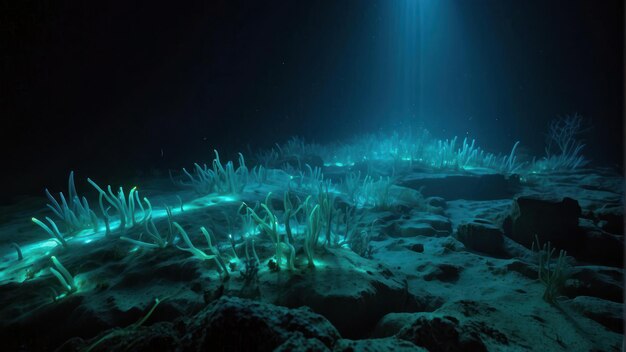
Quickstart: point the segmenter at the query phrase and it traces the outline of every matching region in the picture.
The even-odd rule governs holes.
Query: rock
[[[408,325],[412,323],[415,319],[415,313],[389,313],[382,318],[377,324],[373,332],[372,333],[372,337],[381,338],[393,336],[397,334],[403,327]]]
[[[450,252],[458,252],[464,250],[465,250],[465,245],[456,239],[451,236],[449,236],[439,241],[439,245],[442,249],[441,254],[446,254]]]
[[[409,248],[409,250],[414,251],[412,252],[423,253],[424,251],[424,245],[420,243],[418,243],[411,245]]]
[[[617,267],[621,267],[624,262],[624,255],[623,250],[624,240],[624,236],[614,235],[604,231],[593,223],[593,221],[588,219],[581,219],[579,224],[582,234],[581,245],[573,248],[570,254],[580,260],[595,264]]]
[[[468,223],[460,224],[457,229],[457,239],[465,245],[469,249],[498,257],[502,257],[506,256],[503,245],[503,233],[501,229],[487,221],[483,221],[479,219],[476,219]]]
[[[452,311],[456,311],[460,313],[465,317],[472,317],[476,316],[481,317],[487,317],[497,310],[487,303],[473,300],[466,300],[461,300],[450,303],[446,308]]]
[[[575,249],[581,244],[582,235],[578,225],[581,209],[577,201],[571,198],[566,197],[562,199],[544,198],[537,196],[522,196],[514,200],[511,214],[504,223],[504,229],[510,238],[528,248],[532,246],[536,235],[542,244],[550,241],[555,248],[569,250]]]
[[[623,310],[623,305],[624,304],[605,300],[595,297],[583,296],[579,296],[567,303],[572,307],[577,310],[587,317],[597,322],[614,332],[622,334],[624,323]]]
[[[450,264],[441,263],[430,265],[427,269],[427,273],[422,278],[427,281],[438,280],[444,282],[456,282],[458,279],[462,270],[462,267]]]
[[[517,259],[514,259],[505,265],[505,268],[509,271],[516,272],[529,279],[538,280],[538,272],[537,266],[528,263]]]
[[[445,302],[444,297],[434,295],[426,290],[422,288],[414,288],[410,291],[411,295],[409,305],[410,309],[406,309],[405,312],[432,312],[440,308]]]
[[[295,332],[289,339],[276,348],[273,352],[330,352],[330,349],[319,340],[315,338],[306,338],[303,334],[299,332]]]
[[[517,242],[512,240],[506,236],[503,236],[503,245],[505,253],[508,258],[516,258],[528,261],[532,261],[536,256],[536,254],[532,252],[530,248],[525,247]]]
[[[340,336],[337,330],[323,317],[304,307],[292,309],[240,298],[224,296],[217,301],[211,304],[196,317],[190,325],[185,328],[187,344],[193,350],[238,351],[242,350],[257,351],[272,351],[286,342],[297,334],[296,338],[302,340],[316,339],[324,346],[330,348]],[[320,346],[315,342],[311,340],[311,344]]]
[[[414,214],[408,219],[394,222],[386,231],[389,236],[394,237],[414,237],[419,236],[440,237],[449,236],[452,232],[452,224],[448,218],[440,215],[423,212],[419,212]]]
[[[173,322],[160,322],[138,328],[112,329],[104,331],[87,342],[80,339],[71,339],[58,350],[73,351],[85,350],[89,348],[93,351],[174,351],[178,350],[195,351],[273,351],[277,349],[285,351],[328,351],[340,337],[336,329],[323,317],[306,308],[290,309],[256,301],[234,297],[222,296],[194,316],[180,318]]]
[[[422,212],[411,215],[417,218],[420,222],[429,224],[433,228],[437,231],[437,236],[446,236],[452,233],[452,224],[449,218],[444,216],[425,212]]]
[[[105,330],[87,342],[79,338],[70,339],[55,351],[69,352],[90,350],[95,352],[104,351],[128,351],[130,347],[134,351],[146,352],[151,351],[174,351],[178,350],[182,343],[180,333],[173,328],[173,324],[169,322],[162,322],[140,329],[116,329]]]
[[[470,351],[475,352],[488,351],[479,334],[466,326],[460,324],[459,320],[451,316],[429,316],[419,316],[409,325],[405,326],[397,335],[397,337],[411,342],[418,346],[423,347],[432,352]]]
[[[391,237],[415,237],[419,236],[436,237],[438,233],[430,224],[426,223],[415,222],[415,223],[394,224],[393,230],[388,233]]]
[[[615,235],[624,235],[624,205],[620,204],[605,204],[603,207],[594,211],[593,214],[600,227],[605,231]]]
[[[427,209],[427,202],[419,191],[410,188],[394,185],[390,187],[389,192],[390,197],[394,200],[394,204],[397,205],[403,206],[410,209],[425,210]]]
[[[563,294],[571,298],[579,296],[588,296],[595,297],[616,302],[623,302],[623,269],[598,266],[579,266],[570,269],[570,276],[563,289]]]
[[[426,197],[437,196],[449,200],[459,199],[478,200],[510,199],[516,192],[519,188],[519,178],[515,177],[506,177],[500,174],[470,174],[446,176],[442,177],[435,175],[427,175],[413,174],[399,181],[400,185],[418,190]]]
[[[326,259],[333,264],[318,269],[314,269],[301,275],[291,275],[288,282],[284,282],[285,289],[281,289],[274,301],[278,304],[289,307],[308,306],[314,311],[326,317],[341,333],[343,337],[354,339],[359,338],[365,338],[381,317],[390,312],[407,311],[414,309],[415,299],[408,290],[404,277],[397,275],[381,264],[367,260],[348,250],[338,249],[327,249],[326,257],[320,253],[316,259],[322,261]]]
[[[426,198],[426,203],[430,206],[436,208],[446,209],[447,205],[446,200],[441,197],[434,196]]]
[[[379,352],[383,351],[404,352],[429,352],[425,349],[417,346],[409,341],[399,339],[392,337],[387,338],[358,340],[350,340],[342,339],[338,341],[333,350],[335,352],[352,352],[356,351],[363,352]]]

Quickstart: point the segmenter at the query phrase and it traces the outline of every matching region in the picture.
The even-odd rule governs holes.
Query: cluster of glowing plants
[[[31,221],[48,235],[50,239],[32,243],[12,244],[17,254],[17,262],[6,258],[0,268],[0,281],[21,281],[31,279],[38,274],[31,268],[40,266],[33,264],[41,258],[50,258],[49,272],[61,283],[62,293],[54,297],[59,298],[79,291],[81,285],[54,253],[60,249],[70,253],[76,250],[74,245],[91,243],[95,240],[107,237],[114,237],[132,244],[137,248],[162,249],[174,244],[176,234],[186,243],[186,247],[176,246],[197,256],[202,252],[194,246],[182,228],[173,219],[174,213],[183,211],[182,198],[180,210],[165,206],[165,210],[154,210],[148,198],[140,197],[137,187],[132,187],[127,194],[121,186],[116,192],[109,186],[103,188],[91,179],[87,179],[97,192],[99,209],[93,210],[86,197],[79,196],[74,181],[74,172],[70,172],[67,196],[62,192],[55,198],[49,190],[44,191],[49,201],[47,206],[54,216],[45,216],[43,221],[33,216]],[[214,162],[216,191],[221,195],[212,194],[198,199],[188,206],[189,211],[236,200],[232,195],[242,192],[247,182],[248,172],[241,154],[239,167],[235,169],[231,161],[222,166],[217,151]],[[166,231],[158,231],[155,220],[166,217],[168,226]],[[135,238],[132,234],[138,232],[141,227],[145,230],[146,236]],[[208,230],[201,228],[202,232],[209,241]],[[209,242],[209,249],[215,249]],[[256,174],[265,173],[260,170]],[[221,260],[217,255],[216,260]]]
[[[258,154],[258,159],[265,164],[281,166],[281,160],[295,156],[299,158],[314,155],[321,156],[327,166],[345,167],[368,161],[402,161],[428,169],[439,170],[461,170],[484,169],[507,175],[575,170],[588,164],[589,160],[581,154],[585,146],[580,137],[587,130],[584,119],[578,113],[570,116],[556,118],[549,123],[547,132],[545,156],[524,160],[517,155],[520,141],[514,142],[508,154],[494,154],[481,149],[473,139],[464,138],[461,143],[457,136],[446,139],[436,139],[425,129],[415,132],[399,133],[395,132],[390,135],[378,134],[369,134],[356,137],[348,143],[323,145],[305,143],[302,139],[294,138],[284,144]]]

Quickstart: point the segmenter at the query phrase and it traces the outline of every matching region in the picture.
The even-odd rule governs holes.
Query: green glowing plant
[[[71,170],[68,182],[68,195],[67,199],[61,191],[59,194],[59,201],[57,201],[47,188],[45,191],[46,195],[50,202],[47,207],[52,210],[57,217],[64,223],[67,231],[72,232],[90,228],[97,230],[98,226],[98,219],[95,213],[91,210],[88,202],[85,197],[79,197],[76,190],[74,179],[74,172]]]
[[[177,185],[194,189],[195,192],[201,195],[207,195],[215,192],[221,194],[240,194],[248,183],[249,171],[246,165],[243,155],[239,152],[239,166],[235,169],[233,162],[229,161],[224,165],[221,163],[218,151],[214,150],[215,157],[210,168],[205,164],[201,167],[198,163],[194,164],[195,176],[190,173],[183,167],[183,172],[189,180],[188,182],[172,180]]]
[[[226,266],[220,255],[218,248],[213,246],[210,233],[205,227],[201,227],[200,229],[206,240],[210,254],[203,251],[195,246],[192,242],[187,233],[177,222],[173,222],[172,225],[176,229],[187,246],[186,248],[184,247],[177,246],[178,249],[189,252],[195,257],[203,261],[214,260],[218,265],[219,270],[227,277],[229,276],[228,268]]]
[[[105,223],[107,230],[107,235],[110,231],[110,225],[111,217],[107,211],[112,207],[118,211],[120,222],[120,229],[123,233],[127,227],[133,227],[139,224],[144,224],[151,215],[152,209],[150,202],[144,197],[147,208],[144,207],[139,197],[137,187],[133,187],[130,191],[127,198],[121,186],[116,195],[112,190],[111,185],[107,186],[108,193],[101,188],[92,180],[88,178],[88,182],[99,192],[99,202],[101,210],[105,218]],[[139,209],[142,215],[137,220],[137,210]],[[105,208],[104,200],[111,206]]]
[[[567,262],[566,263],[567,252],[560,249],[558,257],[553,264],[553,259],[556,249],[552,247],[550,242],[545,243],[541,247],[537,236],[535,236],[535,241],[532,245],[532,250],[536,255],[538,259],[538,280],[546,287],[543,295],[543,299],[550,304],[555,304],[564,285],[569,276],[569,272]]]
[[[306,224],[304,242],[304,250],[307,257],[309,268],[315,268],[314,255],[319,239],[319,235],[323,226],[323,219],[320,213],[320,205],[318,204],[313,205],[310,201],[311,197],[309,196],[305,201]]]
[[[51,256],[51,260],[53,265],[54,266],[49,268],[52,273],[58,280],[66,291],[66,294],[70,294],[76,291],[77,287],[74,278],[69,272],[55,256]]]
[[[262,231],[268,235],[275,246],[275,252],[276,262],[279,268],[280,267],[281,259],[285,254],[288,270],[295,270],[294,262],[295,260],[295,249],[287,236],[283,241],[278,231],[278,218],[269,206],[269,200],[271,196],[271,191],[266,197],[265,202],[260,205],[265,214],[261,218],[256,211],[243,202],[240,209],[245,207],[246,211],[261,229]]]
[[[55,223],[50,217],[46,217],[46,219],[50,225],[50,227],[41,221],[34,217],[32,217],[31,220],[40,227],[44,230],[50,235],[52,239],[64,247],[67,247],[67,242]]]

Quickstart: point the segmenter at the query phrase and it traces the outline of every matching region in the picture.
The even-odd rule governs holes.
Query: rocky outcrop
[[[623,309],[623,305],[624,304],[605,300],[599,298],[586,296],[580,296],[567,303],[572,307],[587,317],[599,323],[611,331],[622,334],[624,325]]]
[[[292,309],[240,298],[224,296],[212,303],[194,317],[182,318],[174,322],[161,322],[146,327],[132,326],[122,329],[113,329],[105,331],[88,341],[77,339],[70,340],[58,350],[65,351],[77,351],[89,348],[93,351],[174,351],[178,350],[195,351],[250,351],[297,350],[291,348],[297,341],[297,346],[309,346],[311,351],[329,350],[340,337],[338,331],[323,317],[306,308]]]
[[[581,209],[577,201],[567,197],[560,199],[537,196],[522,196],[514,200],[510,216],[505,221],[503,227],[506,234],[515,241],[530,249],[536,235],[541,243],[551,242],[554,247],[569,250],[578,245],[583,237],[578,225],[581,214]]]
[[[506,254],[503,244],[503,231],[498,227],[485,220],[475,219],[470,222],[458,225],[456,238],[465,245],[469,249],[491,255],[497,257],[504,257]]]

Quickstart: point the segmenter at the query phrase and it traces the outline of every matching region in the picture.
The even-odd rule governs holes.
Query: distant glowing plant
[[[215,157],[210,168],[205,163],[204,165],[194,164],[194,168],[195,174],[192,174],[183,167],[183,172],[189,180],[186,182],[181,180],[177,181],[170,175],[174,183],[180,186],[193,189],[198,195],[207,195],[212,193],[225,194],[241,194],[248,182],[249,175],[249,171],[245,163],[244,157],[240,152],[238,161],[239,165],[236,169],[232,161],[228,161],[226,164],[222,165],[218,151],[214,150]]]
[[[548,127],[548,131],[546,141],[547,145],[545,149],[546,156],[542,159],[536,162],[532,169],[539,171],[552,171],[573,170],[586,165],[590,162],[582,155],[582,151],[585,145],[579,138],[586,130],[583,126],[583,117],[577,114],[572,115],[574,116],[560,117],[551,121]]]

